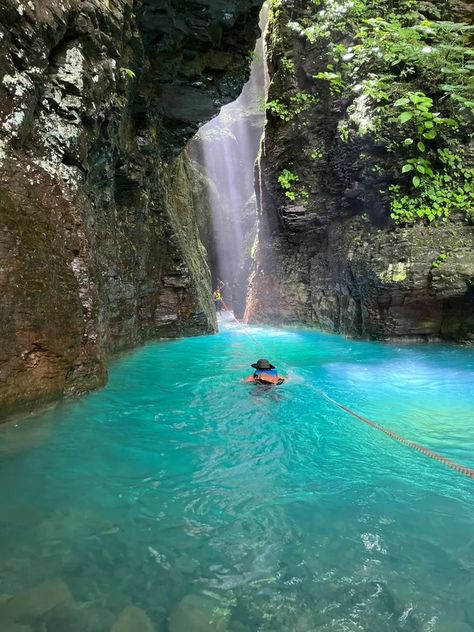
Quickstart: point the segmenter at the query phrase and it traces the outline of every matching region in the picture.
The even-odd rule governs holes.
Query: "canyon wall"
[[[442,60],[449,46],[470,46],[463,34],[469,29],[455,22],[473,23],[473,2],[414,3],[409,0],[394,2],[312,2],[304,0],[274,1],[272,7],[267,45],[271,79],[265,135],[257,178],[259,182],[259,224],[247,311],[249,321],[304,323],[334,332],[376,338],[441,338],[459,341],[474,340],[474,267],[472,105],[472,84],[461,78],[459,89],[439,73],[468,74],[461,57],[451,67]]]
[[[210,297],[210,274],[198,232],[200,209],[194,207],[189,167],[181,151],[200,125],[215,115],[222,105],[236,98],[248,76],[249,56],[258,35],[259,0],[142,1],[123,0],[2,0],[0,10],[0,417],[69,395],[82,394],[106,382],[106,360],[111,354],[157,337],[169,337],[216,331],[216,320]]]

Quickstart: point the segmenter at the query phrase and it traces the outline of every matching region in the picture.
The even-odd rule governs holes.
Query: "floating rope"
[[[255,339],[255,337],[247,331],[248,327],[248,326],[238,320],[233,311],[229,309],[223,300],[222,298],[221,301],[226,311],[228,312],[238,325],[242,327],[242,329],[241,333],[242,333],[248,336],[251,341],[258,347],[262,348],[263,350],[263,347],[259,341]]]
[[[335,400],[322,390],[312,387],[317,393],[345,412],[357,419],[388,436],[392,439],[412,449],[417,451],[434,460],[439,462],[465,476],[474,479],[474,470],[465,466],[459,464],[419,444],[409,440],[400,435],[361,415]]]
[[[431,450],[396,433],[373,421],[357,413],[329,396],[326,392],[311,385],[310,387],[317,393],[348,414],[362,422],[383,433],[392,439],[448,467],[474,480],[474,469],[461,465],[451,460],[446,457]],[[257,346],[263,347],[251,334],[245,331],[247,327],[237,319],[231,310],[222,301],[225,309],[229,312],[235,321],[244,328],[243,331]]]

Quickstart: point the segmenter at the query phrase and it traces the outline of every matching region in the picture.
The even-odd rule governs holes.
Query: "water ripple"
[[[441,632],[474,629],[474,540],[473,482],[358,422],[318,395],[317,388],[354,410],[453,459],[474,467],[474,352],[445,346],[403,347],[352,341],[313,332],[254,327],[249,338],[242,326],[228,323],[218,336],[156,343],[124,356],[113,365],[108,388],[77,402],[68,402],[30,422],[0,431],[0,504],[0,579],[3,593],[20,596],[28,609],[28,592],[48,579],[67,586],[75,603],[71,617],[99,602],[104,621],[114,620],[126,603],[141,607],[161,630],[167,632],[173,609],[184,599],[200,612],[217,611],[228,623],[228,632],[298,632],[358,630],[369,632]],[[291,378],[283,387],[269,391],[241,383],[252,361],[264,354]],[[47,632],[58,629],[57,609],[38,614],[25,613],[26,619]]]

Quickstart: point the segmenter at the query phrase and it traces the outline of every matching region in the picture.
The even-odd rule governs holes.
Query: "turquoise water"
[[[315,384],[349,407],[467,466],[474,467],[474,352],[447,346],[398,346],[354,341],[304,330],[248,329],[226,321],[218,336],[152,343],[115,361],[107,388],[0,432],[0,621],[14,618],[44,632],[108,630],[127,603],[142,609],[160,632],[244,631],[374,631],[467,632],[474,629],[474,482],[394,442],[339,410],[310,388]],[[277,390],[267,391],[239,382],[249,371],[249,363],[266,356],[292,378]],[[14,616],[4,612],[9,599],[1,594],[18,596],[19,610]],[[37,590],[45,604],[30,605]],[[147,628],[136,625],[126,628],[138,632]]]

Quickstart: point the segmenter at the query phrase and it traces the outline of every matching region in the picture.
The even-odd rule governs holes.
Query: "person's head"
[[[275,369],[275,366],[271,364],[268,360],[264,359],[260,359],[255,363],[251,364],[251,368],[252,367],[258,370],[270,370]]]

